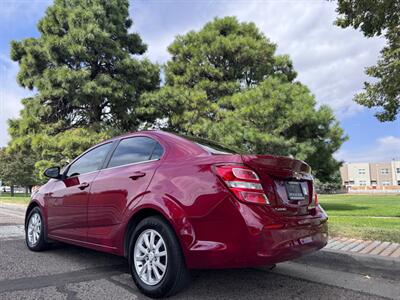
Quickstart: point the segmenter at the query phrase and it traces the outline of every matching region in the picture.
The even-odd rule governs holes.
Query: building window
[[[396,168],[396,171],[399,175],[400,173],[400,168]]]
[[[391,182],[389,181],[382,181],[382,185],[385,186],[390,186],[391,184]]]
[[[400,180],[398,180],[397,182],[397,186],[398,184],[400,187]]]
[[[354,181],[349,181],[350,186],[351,185],[354,185]]]
[[[367,186],[366,181],[362,180],[363,181],[359,181],[359,185],[362,186],[366,186],[366,184]]]
[[[388,175],[389,173],[389,169],[387,168],[383,168],[385,169],[381,169],[381,174],[384,175]]]
[[[377,185],[377,181],[375,180],[371,180],[371,185]]]
[[[361,175],[365,175],[366,173],[365,169],[358,169],[358,174]]]

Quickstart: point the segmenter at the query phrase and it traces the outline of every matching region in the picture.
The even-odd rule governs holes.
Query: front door
[[[87,206],[92,183],[101,168],[108,153],[111,149],[112,143],[107,143],[90,150],[79,157],[64,171],[63,179],[58,180],[52,185],[52,189],[46,200],[48,213],[48,232],[49,236],[60,237],[66,239],[82,241],[87,241]]]
[[[139,200],[147,188],[159,163],[163,150],[159,143],[150,138],[141,136],[122,139],[116,148],[106,168],[102,169],[93,183],[88,205],[88,242],[110,247],[115,245],[114,237],[118,231],[118,226],[122,222],[124,213],[130,202]]]

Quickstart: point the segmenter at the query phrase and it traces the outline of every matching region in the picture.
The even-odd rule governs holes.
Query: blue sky
[[[316,97],[318,104],[327,104],[332,108],[349,138],[335,156],[343,161],[383,161],[395,158],[400,159],[400,122],[380,123],[375,119],[373,111],[355,104],[352,100],[353,95],[362,89],[362,83],[368,79],[363,73],[365,66],[374,65],[385,42],[383,38],[366,39],[361,33],[351,28],[342,29],[333,25],[336,16],[335,3],[322,0],[293,1],[278,1],[256,0],[252,1],[226,0],[139,0],[131,1],[130,14],[134,22],[132,30],[140,33],[143,39],[148,45],[147,57],[162,64],[169,56],[166,49],[177,34],[183,34],[192,29],[197,30],[216,16],[220,17],[230,15],[237,16],[240,21],[252,21],[274,42],[278,44],[278,54],[289,54],[298,73],[298,80],[307,85]],[[52,1],[40,0],[0,0],[0,146],[5,146],[8,139],[6,119],[17,117],[21,108],[20,99],[31,93],[19,87],[14,79],[18,71],[18,65],[9,60],[10,41],[38,36],[36,24]]]

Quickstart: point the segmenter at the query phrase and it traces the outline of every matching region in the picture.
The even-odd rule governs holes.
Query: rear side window
[[[135,137],[131,138],[128,138],[121,140],[113,154],[107,167],[113,167],[125,165],[135,163],[146,161],[150,159],[152,155],[154,149],[157,143],[156,141],[150,138],[146,137]]]
[[[160,159],[163,153],[163,149],[161,145],[157,142],[155,146],[152,154],[151,157],[152,161],[154,159]]]
[[[191,136],[185,136],[183,135],[181,136],[195,143],[204,149],[212,154],[238,154],[241,152],[240,151],[236,149],[232,149],[232,148],[212,141],[200,138]]]

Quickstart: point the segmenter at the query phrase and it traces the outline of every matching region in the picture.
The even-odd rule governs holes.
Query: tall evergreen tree
[[[141,99],[142,103],[138,110],[151,126],[159,125],[181,132],[212,139],[229,145],[238,147],[249,153],[267,153],[283,155],[291,155],[307,161],[313,168],[315,173],[321,181],[329,181],[341,164],[333,158],[333,153],[337,151],[346,138],[343,133],[330,108],[322,105],[317,109],[315,98],[305,86],[295,81],[296,73],[288,56],[275,55],[276,45],[270,42],[253,23],[239,23],[235,17],[227,17],[209,22],[198,32],[192,31],[185,35],[177,37],[168,49],[172,56],[165,66],[166,85],[158,91],[143,94]]]
[[[82,126],[98,127],[104,125],[109,125],[124,130],[134,130],[139,123],[134,113],[138,103],[138,98],[143,92],[155,89],[159,84],[159,67],[144,59],[137,58],[146,51],[146,47],[138,34],[127,32],[132,24],[128,10],[129,0],[55,0],[54,4],[47,9],[44,17],[38,22],[39,37],[12,42],[11,58],[19,63],[18,81],[21,86],[37,90],[37,98],[47,109],[41,120],[47,123],[64,122],[59,130]]]
[[[129,19],[128,0],[55,0],[53,5],[47,9],[45,15],[38,23],[39,37],[12,42],[11,58],[19,63],[20,68],[17,78],[20,85],[35,92],[34,96],[22,100],[23,108],[19,118],[9,120],[9,133],[12,139],[3,155],[12,155],[16,157],[29,157],[30,168],[24,168],[25,175],[32,179],[34,183],[44,182],[43,169],[53,165],[62,165],[92,145],[120,131],[134,130],[141,124],[136,114],[140,95],[146,91],[151,91],[159,87],[159,66],[140,56],[146,52],[146,47],[138,34],[128,32],[133,22]]]
[[[297,76],[291,61],[287,55],[275,55],[276,45],[268,40],[260,30],[252,23],[239,23],[235,17],[226,17],[221,19],[217,18],[212,22],[207,23],[199,32],[192,31],[179,37],[167,48],[172,58],[166,65],[165,72],[167,86],[181,86],[204,90],[209,100],[216,101],[222,97],[256,85],[270,76],[279,76],[291,81]]]

